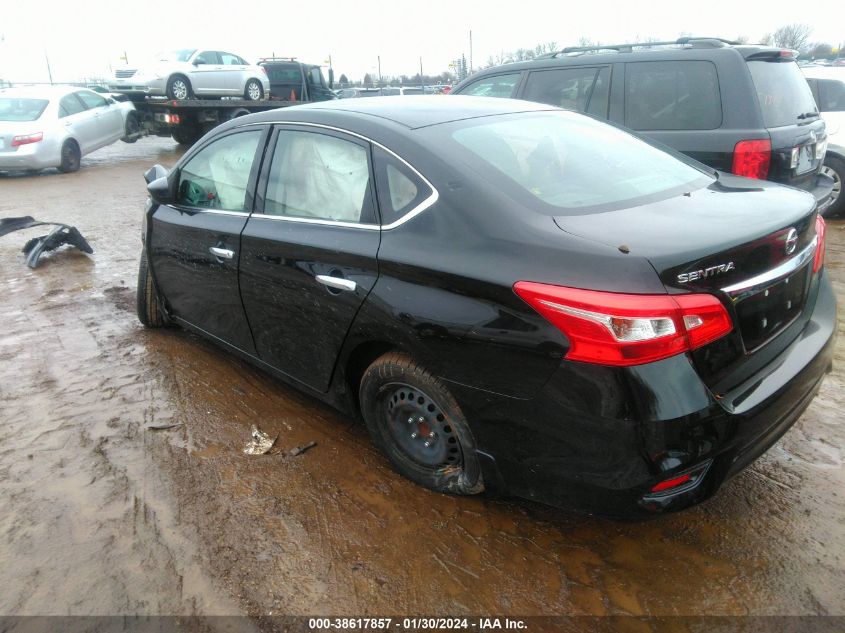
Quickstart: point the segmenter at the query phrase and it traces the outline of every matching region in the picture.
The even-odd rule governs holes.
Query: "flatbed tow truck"
[[[209,130],[226,121],[255,112],[259,112],[306,103],[305,101],[277,101],[273,100],[255,101],[240,99],[202,99],[178,100],[150,97],[132,98],[135,108],[137,124],[132,124],[127,137],[136,139],[148,135],[163,137],[171,137],[178,143],[184,145],[192,145]]]

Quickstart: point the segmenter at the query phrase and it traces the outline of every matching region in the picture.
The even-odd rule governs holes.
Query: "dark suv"
[[[525,62],[512,63],[484,70],[463,81],[451,94],[520,98],[575,110],[627,127],[678,150],[718,170],[786,184],[813,193],[822,212],[828,207],[833,184],[832,179],[820,173],[827,140],[826,131],[808,85],[795,61],[795,51],[756,45],[742,45],[716,38],[682,38],[673,42],[569,48]]]
[[[319,65],[307,64],[298,61],[294,58],[272,58],[261,58],[258,65],[263,68],[268,77],[270,84],[270,99],[295,102],[310,102],[331,100],[337,98],[332,90],[333,84],[333,70],[329,69],[329,81],[327,82]]]

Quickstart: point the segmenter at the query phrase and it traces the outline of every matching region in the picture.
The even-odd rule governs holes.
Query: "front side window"
[[[583,213],[636,205],[652,198],[668,197],[695,188],[708,180],[708,176],[691,165],[617,128],[574,113],[557,111],[503,116],[455,123],[449,138],[441,139],[444,152],[460,156],[474,169],[504,187],[510,180],[512,190],[528,204],[550,214]]]
[[[61,98],[59,105],[59,117],[61,118],[85,111],[85,107],[75,94],[71,94]]]
[[[264,213],[295,218],[362,223],[373,223],[374,211],[370,187],[370,170],[367,147],[358,143],[321,133],[286,130],[280,130],[278,136],[269,170]]]
[[[168,61],[187,62],[194,53],[196,49],[179,49],[181,50],[167,51],[159,53],[155,56],[158,61]]]
[[[177,204],[190,207],[235,211],[246,211],[246,196],[251,170],[262,131],[252,130],[229,135],[215,141],[199,150],[180,170],[177,194]]]
[[[38,119],[44,111],[48,104],[48,100],[40,99],[0,97],[0,121],[34,121]]]
[[[512,74],[497,75],[492,77],[488,77],[471,84],[466,88],[462,90],[458,94],[476,96],[485,96],[505,98],[510,98],[514,93],[520,77],[520,73],[510,73]]]
[[[691,61],[641,62],[627,64],[625,79],[625,125],[635,130],[706,130],[719,128],[722,121],[721,97],[716,68],[710,61]]]
[[[92,109],[108,105],[106,99],[92,92],[82,91],[75,93],[83,103],[87,109]]]
[[[412,170],[408,166],[391,154],[379,147],[375,147],[374,154],[381,221],[383,225],[390,225],[417,207],[433,194],[431,188]]]
[[[573,67],[550,70],[534,71],[529,75],[523,95],[523,99],[547,104],[565,109],[583,112],[587,110],[588,103],[593,95],[594,89],[600,68],[592,67]],[[604,91],[608,90],[605,84]]]
[[[325,87],[325,83],[320,67],[312,67],[309,72],[309,79],[311,84],[318,87]]]

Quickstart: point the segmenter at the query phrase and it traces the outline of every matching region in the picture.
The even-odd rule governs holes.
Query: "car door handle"
[[[216,247],[209,247],[209,252],[219,258],[231,260],[234,256],[234,251],[227,249]]]
[[[350,280],[329,275],[316,275],[316,280],[327,287],[339,290],[355,291],[357,287],[357,283]]]

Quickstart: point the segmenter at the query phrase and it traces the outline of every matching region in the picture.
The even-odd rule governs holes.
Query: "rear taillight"
[[[265,75],[268,75],[266,67],[262,66],[260,66],[260,67],[262,71]]]
[[[11,147],[16,147],[28,144],[39,142],[43,140],[43,132],[37,132],[32,134],[14,136],[11,142]]]
[[[816,228],[817,242],[813,266],[813,272],[815,273],[819,271],[823,265],[824,261],[826,246],[825,247],[826,235],[826,224],[823,218],[819,215],[816,216]]]
[[[735,144],[732,168],[732,174],[751,178],[765,179],[769,171],[771,159],[771,142],[767,139],[743,140]]]
[[[566,359],[606,365],[625,366],[644,364],[696,349],[729,333],[734,328],[725,308],[715,296],[707,294],[677,295],[640,295],[603,292],[521,281],[514,285],[515,292],[534,309],[556,327],[569,339],[570,347]]]

